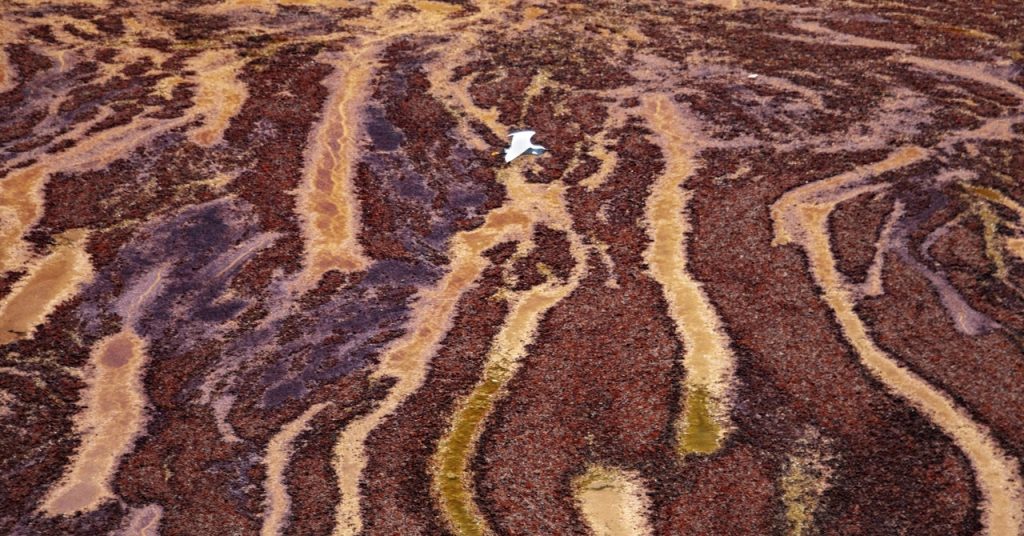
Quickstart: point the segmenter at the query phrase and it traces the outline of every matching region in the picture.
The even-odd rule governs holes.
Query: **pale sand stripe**
[[[307,151],[303,183],[297,193],[298,213],[302,215],[304,236],[306,241],[304,269],[297,280],[303,290],[315,285],[323,274],[331,269],[347,272],[364,270],[370,262],[358,240],[360,209],[353,182],[359,151],[359,142],[364,130],[362,109],[368,96],[377,48],[368,47],[349,56],[325,58],[335,65],[335,73],[326,81],[332,92],[320,123],[311,133]]]
[[[83,402],[83,409],[76,417],[76,427],[82,435],[82,440],[64,476],[42,501],[41,510],[48,516],[68,515],[94,510],[103,502],[115,498],[110,484],[122,456],[130,450],[146,423],[145,406],[146,401],[141,376],[146,360],[145,343],[129,327],[97,344],[92,353]]]
[[[16,86],[18,81],[18,75],[16,70],[11,63],[8,55],[5,50],[0,49],[0,93],[8,91]],[[6,38],[5,41],[9,42]]]
[[[983,501],[982,523],[986,534],[994,536],[1019,536],[1024,525],[1022,506],[1024,499],[1024,486],[1021,481],[1018,461],[1007,455],[985,427],[975,421],[947,395],[920,378],[877,347],[855,309],[852,297],[835,265],[827,228],[828,216],[840,201],[878,186],[855,188],[856,184],[872,174],[877,174],[915,162],[920,158],[902,158],[906,151],[902,149],[886,160],[842,175],[790,191],[772,206],[772,211],[776,232],[774,245],[794,244],[801,247],[807,255],[814,278],[823,290],[822,297],[833,311],[845,337],[859,356],[863,365],[886,386],[920,410],[952,439],[971,463]]]
[[[189,140],[202,146],[210,146],[222,141],[224,132],[228,127],[232,118],[239,112],[248,95],[247,86],[236,77],[245,63],[233,49],[214,49],[202,53],[188,61],[188,68],[198,73],[200,79],[194,99],[195,104],[191,113],[203,116],[203,125],[188,133]]]
[[[735,366],[735,360],[717,314],[698,281],[688,272],[686,242],[691,229],[686,208],[692,193],[681,188],[693,172],[693,161],[697,144],[692,134],[685,128],[686,120],[666,96],[660,95],[644,99],[643,112],[665,154],[666,170],[653,186],[647,205],[647,229],[652,241],[645,255],[651,274],[663,289],[670,315],[685,346],[683,365],[686,370],[684,411],[677,426],[678,448],[681,453],[711,453],[719,448],[730,428],[731,391]]]
[[[163,512],[163,508],[157,504],[151,504],[144,507],[134,509],[127,514],[125,527],[111,532],[110,536],[159,536],[159,527]]]
[[[285,526],[285,522],[289,515],[291,502],[285,482],[285,473],[292,454],[292,444],[299,435],[308,428],[310,420],[330,403],[318,403],[308,408],[299,416],[282,427],[269,442],[264,460],[267,470],[265,489],[267,508],[261,530],[261,536],[277,536]]]

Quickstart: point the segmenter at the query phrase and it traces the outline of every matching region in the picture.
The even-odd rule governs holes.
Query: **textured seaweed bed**
[[[356,2],[304,0],[13,2],[0,10],[0,533],[171,535],[935,534],[1024,535],[1024,41],[1024,12],[1016,0],[613,2]],[[499,155],[510,131],[528,126],[549,152],[504,164]]]

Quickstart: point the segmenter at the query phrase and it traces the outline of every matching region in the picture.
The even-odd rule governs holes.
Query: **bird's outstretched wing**
[[[510,162],[519,156],[527,152],[532,146],[531,139],[535,131],[528,130],[516,132],[510,134],[511,140],[510,146],[504,150],[506,163]]]

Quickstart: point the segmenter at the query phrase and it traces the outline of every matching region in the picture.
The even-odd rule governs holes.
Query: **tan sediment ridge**
[[[853,297],[837,267],[831,248],[827,225],[829,215],[840,201],[881,188],[886,185],[869,185],[857,187],[857,182],[871,176],[904,166],[923,157],[924,153],[917,148],[904,148],[878,163],[790,191],[772,206],[776,232],[774,245],[799,245],[806,254],[815,280],[822,289],[822,298],[832,310],[845,337],[869,372],[890,389],[918,409],[950,437],[966,456],[974,470],[978,488],[983,498],[982,524],[986,534],[997,536],[1018,536],[1024,526],[1024,485],[1021,481],[1018,462],[1005,453],[986,427],[976,422],[945,393],[931,385],[878,348],[855,310]]]
[[[368,94],[375,49],[369,48],[350,57],[333,59],[336,70],[329,83],[332,90],[320,126],[314,130],[310,141],[304,183],[298,193],[299,213],[304,215],[304,233],[307,241],[305,267],[300,279],[306,288],[313,287],[324,272],[331,270],[349,272],[365,269],[369,263],[358,241],[359,209],[353,186],[353,178],[359,138],[362,132],[362,119],[361,108]]]
[[[0,345],[31,335],[36,326],[43,323],[48,315],[63,301],[74,295],[79,287],[92,277],[92,267],[85,246],[88,234],[83,229],[65,232],[60,238],[60,243],[51,254],[26,267],[28,272],[23,281],[16,285],[9,296],[0,305]]]
[[[206,51],[188,62],[189,68],[201,74],[202,82],[198,85],[193,112],[204,117],[203,126],[189,133],[189,139],[195,143],[205,146],[213,145],[221,141],[230,121],[240,110],[248,95],[247,87],[236,76],[244,63],[232,49]]]
[[[42,186],[48,171],[45,165],[37,164],[14,171],[0,182],[0,256],[0,265],[7,269],[15,269],[23,264],[28,256],[27,249],[21,239],[23,235],[36,221],[41,214],[42,200]]]
[[[647,518],[649,503],[646,493],[637,475],[617,468],[598,466],[592,466],[582,475],[574,479],[573,486],[575,498],[585,521],[595,536],[647,536],[653,533]]]
[[[276,536],[281,533],[290,512],[290,500],[284,480],[284,476],[292,451],[292,442],[307,428],[310,421],[315,415],[329,405],[329,403],[318,403],[308,408],[298,417],[284,425],[268,444],[264,460],[267,470],[265,489],[267,505],[262,527],[260,532],[261,536]]]
[[[135,439],[145,424],[144,399],[140,374],[146,362],[145,344],[132,330],[127,328],[101,341],[94,349],[90,360],[92,368],[87,379],[87,386],[83,399],[83,411],[76,416],[76,424],[82,434],[82,441],[63,478],[47,495],[40,509],[49,516],[66,515],[95,509],[105,500],[114,498],[110,483],[121,457],[131,449]]]
[[[729,415],[731,404],[730,393],[735,365],[728,341],[721,328],[721,322],[701,286],[687,271],[686,238],[690,230],[686,206],[692,194],[681,187],[693,171],[693,160],[696,147],[695,139],[685,128],[686,120],[665,95],[646,98],[642,108],[648,124],[654,131],[665,155],[666,169],[653,187],[647,202],[647,228],[652,241],[645,255],[651,274],[663,289],[670,315],[685,346],[683,365],[686,373],[684,410],[677,426],[678,448],[681,454],[707,454],[717,450],[731,427]]]
[[[1007,250],[1011,252],[1015,256],[1019,259],[1024,260],[1024,238],[1015,237],[1017,238],[1010,238],[1006,239],[1006,246]]]
[[[16,79],[17,75],[11,64],[8,55],[4,50],[0,49],[0,93],[5,92],[13,88],[17,84]]]

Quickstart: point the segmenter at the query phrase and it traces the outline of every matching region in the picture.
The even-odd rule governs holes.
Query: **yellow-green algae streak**
[[[680,440],[680,449],[688,453],[709,454],[715,452],[719,446],[719,439],[722,433],[721,427],[717,424],[712,414],[709,402],[709,394],[706,388],[699,386],[690,390],[686,397],[685,404],[685,423]]]
[[[814,522],[822,497],[830,486],[832,456],[827,452],[827,442],[812,428],[801,438],[793,452],[789,453],[787,468],[781,480],[782,496],[788,526],[786,534],[790,536],[804,536],[814,533]]]
[[[550,279],[544,284],[513,296],[511,310],[489,353],[481,379],[455,412],[450,430],[441,440],[434,458],[435,471],[433,483],[441,508],[455,533],[461,536],[485,535],[489,532],[474,501],[468,466],[483,428],[483,424],[496,402],[504,395],[504,388],[517,371],[541,317],[576,287],[584,261],[578,238],[570,233],[577,269],[568,283],[561,284]]]
[[[438,477],[434,479],[437,491],[441,499],[443,508],[458,534],[484,534],[484,528],[478,520],[480,515],[473,501],[471,489],[463,482],[463,476],[467,468],[467,463],[479,433],[480,424],[490,412],[499,390],[513,376],[509,370],[496,367],[486,370],[484,379],[455,416],[455,426],[441,443],[438,452]]]
[[[973,211],[982,222],[986,256],[994,265],[994,275],[1006,285],[1020,292],[1015,284],[1011,279],[1004,254],[1004,250],[1014,255],[1014,242],[1001,234],[1000,230],[1003,226],[1020,232],[1024,223],[1024,207],[998,190],[977,185],[963,184],[962,187],[969,193],[981,199],[1008,209],[1017,215],[1017,222],[1008,221],[1001,217],[999,213],[986,204],[979,202],[974,203]]]

